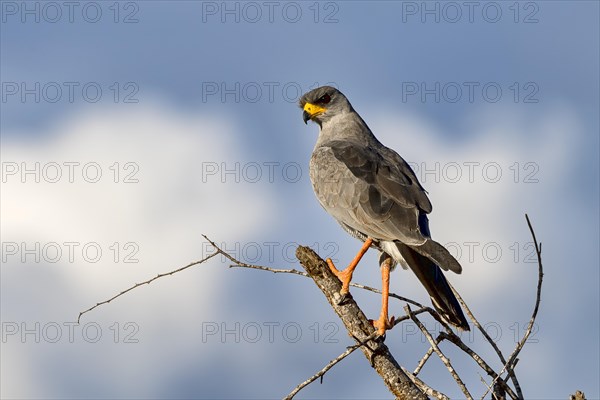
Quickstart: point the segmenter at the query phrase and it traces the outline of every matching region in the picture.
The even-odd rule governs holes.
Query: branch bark
[[[323,293],[333,309],[343,322],[349,334],[359,343],[365,340],[375,332],[374,328],[350,295],[340,304],[340,294],[341,284],[337,277],[330,271],[326,263],[311,249],[300,245],[296,251],[296,256],[309,275]],[[370,361],[372,366],[381,377],[387,387],[397,398],[402,400],[427,399],[426,395],[415,385],[393,357],[385,344],[375,340],[368,340],[365,345],[360,347],[366,358]]]

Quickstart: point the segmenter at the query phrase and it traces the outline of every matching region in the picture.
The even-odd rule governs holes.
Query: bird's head
[[[352,111],[352,107],[346,97],[336,88],[329,86],[322,86],[304,94],[300,99],[299,105],[303,110],[303,119],[306,124],[309,119],[312,120],[321,126],[325,122],[329,120],[335,116],[343,113]]]

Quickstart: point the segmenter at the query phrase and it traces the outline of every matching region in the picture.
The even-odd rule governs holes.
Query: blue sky
[[[300,94],[322,84],[332,83],[343,91],[380,140],[412,163],[435,208],[430,219],[433,236],[460,255],[463,275],[448,277],[490,330],[497,330],[500,347],[509,354],[531,315],[537,271],[529,259],[532,249],[523,214],[529,213],[542,243],[546,272],[538,328],[521,354],[517,371],[527,398],[565,398],[579,388],[590,398],[599,398],[599,133],[599,5],[594,1],[472,2],[472,9],[460,2],[237,2],[164,1],[74,2],[71,10],[62,3],[1,1],[0,29],[2,182],[1,365],[2,398],[279,398],[352,344],[315,286],[303,278],[229,269],[225,260],[217,259],[135,291],[87,315],[81,325],[68,328],[80,311],[138,282],[208,255],[203,233],[244,260],[279,267],[299,267],[293,256],[295,243],[309,244],[343,264],[349,261],[358,247],[319,206],[311,190],[307,167],[318,127],[303,124],[296,103]],[[361,356],[354,354],[301,394],[313,398],[383,398],[389,394]],[[388,344],[403,365],[412,370],[427,347],[407,323],[388,334]],[[486,391],[473,364],[450,347],[445,348],[475,396]],[[439,362],[431,360],[421,376],[452,397],[462,397]],[[428,303],[425,292],[407,271],[392,274],[392,291]],[[354,276],[358,282],[380,286],[373,253]],[[378,314],[379,297],[353,291],[368,316]],[[492,358],[481,337],[474,335],[469,344]],[[402,304],[391,302],[391,313],[402,314]]]

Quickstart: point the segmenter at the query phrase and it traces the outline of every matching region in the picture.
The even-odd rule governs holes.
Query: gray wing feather
[[[334,141],[315,150],[311,159],[310,172],[315,192],[323,207],[339,221],[371,237],[388,240],[399,240],[410,245],[421,245],[428,239],[422,234],[419,224],[419,213],[431,211],[431,205],[425,193],[408,165],[397,165],[391,164],[376,152],[346,141]]]
[[[426,215],[432,208],[426,193],[418,181],[410,166],[396,153],[389,148],[375,150],[346,141],[333,141],[314,150],[310,165],[310,174],[315,192],[322,206],[341,223],[365,235],[378,240],[399,241],[414,248],[418,252],[436,262],[441,268],[459,273],[461,269],[460,265],[444,247],[429,238],[429,229]]]
[[[371,185],[375,185],[376,191],[385,197],[404,207],[411,208],[417,207],[426,213],[431,212],[432,207],[424,189],[420,185],[412,169],[397,153],[390,149],[384,147],[385,151],[377,151],[345,141],[334,141],[328,145],[333,155],[351,171],[353,175]],[[369,193],[375,195],[375,190]]]

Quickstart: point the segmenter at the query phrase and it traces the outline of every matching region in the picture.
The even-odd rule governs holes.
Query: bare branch
[[[483,377],[483,376],[480,375],[480,379],[481,381],[487,389],[485,393],[481,398],[480,400],[484,400],[485,396],[488,392],[492,390],[492,386],[487,383]],[[498,400],[500,399],[495,399]]]
[[[440,332],[440,336],[444,339],[448,340],[454,344],[467,354],[471,356],[474,360],[492,379],[496,379],[497,375],[493,369],[475,352],[462,341],[457,335],[450,331],[451,332]],[[518,397],[503,379],[500,379],[496,382],[499,383],[502,387],[509,395],[512,399],[516,400]],[[431,352],[433,350],[430,348]]]
[[[221,254],[227,257],[231,260],[234,260],[235,264],[228,266],[231,268],[247,268],[254,269],[276,273],[284,273],[300,275],[306,277],[310,277],[307,273],[293,269],[277,269],[269,267],[244,263],[235,259],[217,247],[214,248],[221,250]],[[423,308],[423,305],[415,301],[393,293],[389,293],[389,297],[395,298],[402,301],[415,305],[417,307]],[[379,294],[381,294],[381,290],[368,286],[357,283],[351,282],[349,286],[369,291]]]
[[[442,353],[438,346],[436,342],[420,320],[416,317],[410,308],[410,305],[406,305],[405,310],[410,317],[413,321],[421,330],[423,334],[428,340],[435,351],[450,373],[457,383],[461,390],[468,400],[473,400],[473,399],[462,380],[452,366],[449,359]]]
[[[417,376],[418,374],[424,366],[433,353],[435,348],[431,347],[430,347],[423,357],[419,362],[413,373],[413,375]],[[436,339],[436,343],[439,344],[443,339],[440,334]]]
[[[430,387],[421,380],[416,376],[412,374],[407,370],[403,366],[402,369],[413,382],[421,390],[427,395],[435,398],[439,400],[450,400],[450,398],[444,394]]]
[[[231,268],[245,268],[261,270],[270,272],[275,273],[281,273],[294,274],[306,277],[310,277],[307,273],[293,269],[279,269],[263,266],[243,263],[237,260],[237,264],[233,264],[228,267]]]
[[[361,346],[365,345],[368,341],[373,340],[377,335],[378,334],[375,332],[363,341],[357,344],[350,346],[339,356],[329,362],[326,366],[311,377],[294,388],[295,389],[282,400],[291,400],[298,392],[311,383],[319,378],[323,379],[322,378],[328,370],[341,361]]]
[[[496,352],[500,360],[504,364],[506,364],[506,360],[503,354],[497,345],[487,332],[482,326],[476,318],[470,309],[460,295],[454,288],[449,282],[449,284],[451,289],[465,312],[474,324],[486,339],[488,342]],[[511,379],[512,380],[519,399],[523,399],[523,395],[518,381],[516,376],[510,366],[507,370]]]
[[[422,309],[428,309],[436,313],[433,309],[427,307],[415,301],[399,295],[390,292],[388,296],[396,299],[413,305]],[[350,286],[358,288],[380,294],[382,293],[381,290],[375,288],[360,284],[356,283],[350,283]],[[424,310],[422,311],[428,311]]]
[[[515,349],[496,378],[492,383],[493,385],[506,370],[512,370],[517,360],[517,356],[524,346],[532,331],[541,300],[541,292],[543,280],[543,267],[541,255],[541,243],[538,243],[536,237],[533,227],[527,214],[525,214],[525,217],[534,242],[538,263],[538,278],[536,298],[534,309],[524,336],[518,343]],[[487,394],[487,390],[484,395]]]
[[[578,390],[575,393],[569,396],[569,400],[586,400],[586,398],[585,393],[582,392]]]
[[[89,308],[85,310],[80,312],[76,322],[79,323],[80,319],[83,315],[104,304],[107,304],[119,297],[136,288],[143,285],[148,284],[162,277],[169,276],[189,268],[196,265],[201,264],[220,253],[220,251],[217,251],[198,261],[195,261],[184,266],[174,270],[166,273],[160,274],[148,280],[138,283],[137,283],[107,300],[100,302]]]

